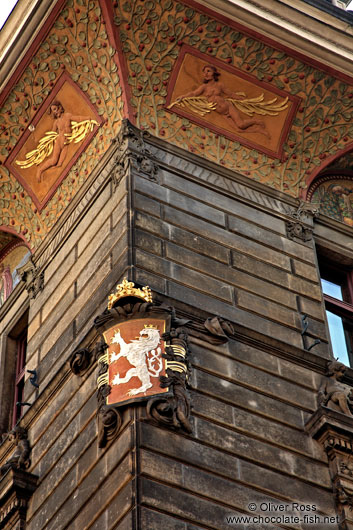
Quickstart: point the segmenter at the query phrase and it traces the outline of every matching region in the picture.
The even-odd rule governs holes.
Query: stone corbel
[[[34,299],[40,291],[42,291],[44,287],[44,271],[40,271],[35,265],[31,259],[25,264],[25,265],[17,269],[22,281],[24,281],[30,299]]]
[[[310,203],[303,201],[301,201],[297,209],[292,212],[292,218],[286,222],[287,238],[294,240],[298,239],[305,242],[312,240],[313,227],[313,223],[314,219],[318,217],[319,213],[319,209],[317,204]]]
[[[340,530],[347,530],[353,528],[353,416],[352,412],[353,402],[351,395],[353,388],[341,382],[346,369],[345,365],[337,361],[328,362],[326,377],[323,378],[318,394],[318,407],[316,411],[309,419],[305,426],[306,430],[313,438],[319,442],[327,454],[334,495],[338,513],[340,517]]]
[[[197,323],[192,321],[188,321],[187,325],[189,336],[194,336],[209,343],[214,344],[223,344],[227,343],[234,333],[234,328],[232,323],[217,316],[206,318],[203,324]]]
[[[1,477],[0,484],[0,529],[13,528],[21,530],[25,529],[28,501],[37,487],[38,477],[32,474],[27,471],[30,466],[30,456],[31,448],[28,439],[27,430],[17,425],[6,437],[15,444],[15,449],[13,453],[1,467],[0,470]]]
[[[122,123],[122,126],[117,138],[118,146],[115,158],[115,166],[112,173],[113,182],[115,187],[117,186],[124,176],[128,174],[131,168],[134,168],[135,170],[153,181],[157,181],[158,164],[155,158],[146,146],[145,139],[149,134],[134,127],[126,118]]]

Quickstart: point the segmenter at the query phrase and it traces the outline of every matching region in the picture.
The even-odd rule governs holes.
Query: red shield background
[[[151,396],[168,392],[168,388],[160,388],[159,376],[166,375],[165,363],[165,359],[162,359],[163,367],[157,377],[150,376],[151,387],[144,392],[140,392],[133,396],[129,395],[129,391],[133,389],[138,389],[142,384],[140,378],[136,376],[131,377],[126,383],[112,384],[114,377],[118,374],[121,379],[125,377],[127,373],[134,365],[130,363],[126,357],[122,357],[115,361],[111,361],[113,353],[120,353],[120,345],[115,343],[112,344],[112,340],[116,332],[120,329],[120,334],[125,343],[130,344],[131,340],[140,338],[140,331],[143,330],[145,325],[153,326],[158,329],[161,335],[166,331],[166,323],[164,319],[152,318],[146,319],[135,319],[120,323],[115,325],[103,334],[108,347],[109,358],[108,383],[111,387],[111,392],[107,398],[107,404],[121,404],[127,401],[132,401],[138,399],[146,398]],[[165,344],[162,339],[158,346],[161,350],[161,356],[165,351]]]

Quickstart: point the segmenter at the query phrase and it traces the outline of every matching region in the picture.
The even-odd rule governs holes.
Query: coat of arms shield
[[[149,318],[136,318],[116,324],[103,333],[104,339],[108,346],[107,356],[108,372],[107,382],[110,387],[110,392],[107,397],[106,405],[122,405],[132,401],[143,400],[161,394],[167,394],[169,389],[160,387],[160,376],[166,376],[166,360],[163,356],[165,352],[165,342],[162,338],[163,333],[169,330],[169,318],[147,317]]]

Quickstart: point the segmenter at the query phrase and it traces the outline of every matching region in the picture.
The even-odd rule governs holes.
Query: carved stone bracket
[[[310,203],[303,201],[301,201],[297,209],[292,212],[292,219],[286,222],[287,238],[294,240],[298,239],[306,242],[312,240],[313,224],[313,220],[318,217],[319,213],[318,205]]]
[[[353,422],[353,418],[343,413],[324,406],[320,406],[307,422],[306,427],[307,432],[316,440],[321,444],[328,456],[329,466],[335,500],[340,520],[339,526],[340,530],[348,530],[353,528]]]
[[[234,335],[234,328],[232,323],[217,316],[206,318],[203,324],[200,324],[189,320],[185,324],[188,330],[189,336],[194,336],[212,344],[223,344],[227,343],[229,339]]]
[[[17,425],[13,430],[8,433],[7,438],[15,444],[15,450],[12,455],[0,469],[0,473],[1,475],[7,472],[7,470],[11,468],[18,469],[28,469],[31,464],[30,458],[31,448],[28,439],[28,434],[26,429]]]
[[[42,291],[44,287],[44,271],[40,271],[35,265],[31,259],[23,266],[18,268],[18,272],[21,278],[21,280],[25,282],[26,286],[29,296],[29,298],[34,299],[40,291]]]
[[[27,429],[17,426],[7,434],[7,438],[14,443],[15,449],[13,453],[4,464],[0,467],[0,474],[2,477],[0,481],[0,529],[4,528],[15,528],[20,530],[25,529],[27,505],[29,500],[37,485],[38,477],[32,474],[27,471],[31,464],[30,457],[31,448],[28,439]]]
[[[141,131],[133,126],[126,118],[122,123],[122,126],[117,138],[118,146],[117,153],[115,159],[115,166],[112,173],[113,182],[115,187],[119,184],[122,178],[133,168],[142,175],[153,181],[157,181],[158,165],[157,161],[148,148],[144,140],[150,134],[145,131]]]
[[[95,344],[93,348],[84,348],[75,350],[71,356],[70,361],[70,367],[72,372],[76,375],[83,376],[88,370],[99,358],[104,352],[107,347],[104,341],[100,341]]]
[[[24,530],[26,526],[26,517],[28,502],[37,487],[38,477],[19,468],[10,467],[0,480],[0,529],[9,529]]]

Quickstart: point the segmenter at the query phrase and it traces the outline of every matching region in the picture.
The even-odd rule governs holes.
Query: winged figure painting
[[[34,165],[39,166],[37,176],[38,182],[40,182],[44,171],[54,166],[61,167],[65,160],[68,149],[69,143],[77,143],[84,139],[90,131],[91,133],[95,125],[99,125],[97,121],[93,120],[83,116],[75,116],[69,112],[65,112],[63,105],[58,101],[54,101],[50,106],[49,114],[53,114],[54,122],[53,130],[46,132],[39,142],[36,148],[26,154],[24,161],[16,160],[16,164],[25,169]]]
[[[254,115],[262,115],[275,116],[288,107],[288,97],[284,98],[282,101],[278,102],[277,97],[265,101],[264,93],[252,98],[246,98],[245,92],[233,92],[226,87],[219,81],[220,73],[214,65],[205,65],[202,70],[204,77],[203,84],[194,90],[179,97],[167,107],[170,109],[176,104],[191,111],[203,117],[213,111],[230,119],[238,132],[260,133],[270,139],[270,135],[263,120]],[[249,117],[243,118],[240,113],[244,114]]]

